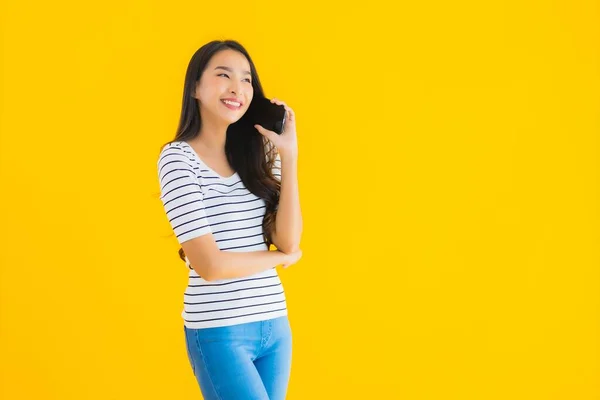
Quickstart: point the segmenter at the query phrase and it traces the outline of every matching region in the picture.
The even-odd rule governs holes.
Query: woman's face
[[[201,118],[212,118],[217,122],[233,123],[239,120],[247,110],[253,98],[253,88],[251,78],[249,62],[244,55],[234,50],[227,49],[217,52],[211,59],[196,85],[196,97],[200,103]]]

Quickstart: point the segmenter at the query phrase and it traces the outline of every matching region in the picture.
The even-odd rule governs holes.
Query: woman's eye
[[[224,76],[228,78],[230,77],[228,75],[224,73],[221,73],[216,76]],[[249,83],[251,83],[251,79],[250,78],[247,78],[243,80],[246,81]]]

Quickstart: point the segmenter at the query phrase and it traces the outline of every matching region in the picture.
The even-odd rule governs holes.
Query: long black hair
[[[272,234],[275,228],[275,218],[278,206],[280,193],[280,183],[272,174],[271,169],[275,161],[276,150],[264,136],[255,129],[246,112],[242,118],[229,126],[226,133],[225,151],[229,164],[237,172],[246,188],[266,203],[266,210],[263,222],[264,240],[268,248],[272,243]],[[229,49],[237,51],[246,57],[250,65],[251,78],[253,89],[253,100],[265,97],[254,63],[245,48],[238,42],[234,40],[215,40],[205,44],[194,53],[189,63],[185,77],[181,112],[179,123],[174,139],[162,145],[160,151],[166,145],[175,141],[189,141],[200,135],[201,119],[198,100],[194,96],[196,85],[210,60],[217,52]],[[179,253],[180,259],[185,260],[184,250],[180,248]]]

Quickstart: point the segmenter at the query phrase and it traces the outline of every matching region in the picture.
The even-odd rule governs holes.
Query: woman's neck
[[[201,128],[198,136],[195,141],[200,144],[203,148],[212,153],[222,151],[224,152],[228,125],[222,121],[213,121],[209,118],[202,118]]]

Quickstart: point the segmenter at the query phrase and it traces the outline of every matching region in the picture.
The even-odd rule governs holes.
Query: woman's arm
[[[182,247],[191,266],[202,278],[208,281],[227,279],[239,278],[252,275],[266,270],[274,268],[279,265],[287,266],[294,263],[299,254],[295,253],[291,254],[286,254],[278,250],[276,251],[265,250],[248,252],[241,252],[223,251],[219,249],[211,232],[181,243]]]
[[[287,116],[282,134],[278,134],[259,125],[254,125],[257,130],[274,144],[278,151],[281,163],[281,189],[278,210],[276,216],[275,231],[272,235],[272,240],[276,247],[285,253],[290,253],[299,250],[300,240],[303,226],[300,206],[297,173],[298,168],[297,164],[298,150],[296,130],[295,113],[288,105],[274,97],[271,102],[284,106]]]

